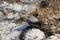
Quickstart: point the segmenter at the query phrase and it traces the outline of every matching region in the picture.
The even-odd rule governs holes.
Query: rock
[[[30,13],[34,11],[36,11],[34,10],[38,7],[36,5],[30,4],[32,5],[27,4],[23,4],[22,9],[21,7],[22,12],[24,10],[27,12],[25,13]]]
[[[0,3],[0,7],[4,7],[8,5],[8,3],[4,1],[3,1],[1,2]]]
[[[7,39],[11,40],[12,38],[18,36],[16,34],[16,30],[15,32],[11,30],[17,26],[18,25],[14,23],[10,23],[6,21],[4,22],[0,22],[0,33],[1,37],[0,35],[1,39],[2,40],[9,40]],[[19,33],[18,31],[17,34]],[[14,34],[14,35],[13,36],[13,34]]]
[[[46,40],[60,40],[60,34],[57,34],[53,35],[47,38]]]
[[[15,4],[10,3],[7,7],[3,7],[6,9],[9,9],[17,11],[21,11],[21,7],[23,6],[17,3],[13,3]]]
[[[37,29],[33,29],[35,28],[28,30],[24,37],[24,40],[40,40],[44,38],[45,38],[45,35],[41,30]]]
[[[7,13],[7,18],[10,19],[12,19],[14,17],[13,14],[14,13],[9,13],[8,15]]]
[[[7,21],[3,22],[0,22],[0,31],[3,30],[1,31],[5,33],[10,30],[11,32],[11,28],[12,29],[18,25],[14,23],[10,23]]]
[[[25,3],[34,3],[34,2],[38,2],[39,0],[20,0],[21,2],[25,2]],[[41,1],[41,0],[40,0]]]
[[[14,3],[13,6],[13,10],[20,11],[21,11],[22,5],[17,4],[19,3]]]
[[[5,37],[7,38],[3,40],[12,40],[10,39],[15,40],[19,40],[19,37],[18,39],[20,32],[16,31],[14,31],[12,32]]]

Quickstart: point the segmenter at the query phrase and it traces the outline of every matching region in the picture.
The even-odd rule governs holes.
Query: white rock
[[[3,0],[0,4],[0,7],[4,7],[8,5],[8,3],[4,1]]]
[[[22,6],[21,10],[25,10],[26,12],[30,12],[30,13],[36,9],[36,5],[31,5],[33,4],[29,5],[26,4]]]
[[[43,32],[38,29],[31,29],[33,30],[28,30],[27,33],[26,33],[24,38],[26,38],[23,40],[40,40],[44,38],[45,38],[45,36]]]
[[[16,40],[16,38],[18,38],[17,40],[19,39],[19,37],[18,39],[20,33],[18,31],[14,31],[12,32],[11,33],[7,35],[5,40],[12,40],[10,39]]]
[[[23,6],[16,3],[13,4],[13,9],[17,11],[21,11],[21,7]]]
[[[16,13],[10,12],[12,13],[7,14],[6,18],[11,19],[12,19],[16,20],[22,17],[22,15],[20,16],[19,14],[21,13],[15,12]]]
[[[1,34],[0,38],[1,36],[1,40],[9,40],[13,39],[18,36],[18,33],[20,32],[14,31],[11,30],[17,26],[15,23],[10,23],[6,21],[4,22],[0,22],[0,36]]]
[[[18,25],[14,23],[4,22],[0,22],[0,31],[4,32],[2,33],[8,33],[6,32],[11,31],[11,29],[17,26]]]
[[[57,34],[53,35],[47,38],[46,40],[60,40],[60,34]]]
[[[7,18],[10,19],[12,19],[14,17],[13,14],[14,13],[9,13],[8,15],[7,13]]]
[[[29,16],[27,20],[29,21],[27,22],[33,22],[34,23],[40,21],[38,19],[33,16]]]
[[[29,3],[38,2],[40,0],[21,0],[21,2],[28,2]]]
[[[3,8],[4,9],[12,9],[13,11],[13,4],[9,4],[9,5]]]
[[[5,9],[9,9],[17,11],[21,11],[21,8],[23,6],[17,3],[12,3],[14,4],[11,3],[7,6],[3,8]]]
[[[20,17],[19,13],[18,12],[13,15],[14,17],[14,19],[19,19]]]

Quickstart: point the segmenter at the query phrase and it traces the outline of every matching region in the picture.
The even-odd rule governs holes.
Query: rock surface
[[[46,40],[60,40],[60,34],[57,34],[53,35],[47,38]]]
[[[45,35],[41,30],[37,29],[33,29],[35,28],[28,30],[26,34],[25,35],[24,40],[43,40],[41,39],[45,38]]]

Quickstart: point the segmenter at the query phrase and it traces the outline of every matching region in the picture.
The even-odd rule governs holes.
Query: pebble
[[[60,34],[57,34],[53,35],[47,38],[46,40],[60,40]]]
[[[40,40],[44,38],[45,38],[45,36],[44,32],[40,31],[42,30],[37,29],[33,29],[35,28],[28,30],[24,37],[24,40]]]

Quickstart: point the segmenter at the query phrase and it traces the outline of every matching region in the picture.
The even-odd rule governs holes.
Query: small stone
[[[13,13],[9,13],[8,15],[7,13],[7,18],[10,19],[14,18],[13,17]]]
[[[36,5],[30,4],[32,5],[28,5],[26,4],[22,6],[21,10],[25,10],[27,13],[31,13],[31,12],[35,11],[36,7]]]
[[[60,34],[57,34],[53,35],[47,38],[46,40],[60,40]]]
[[[45,36],[45,35],[41,30],[37,29],[31,29],[29,30],[28,30],[24,37],[25,39],[23,40],[40,40],[46,37]]]

